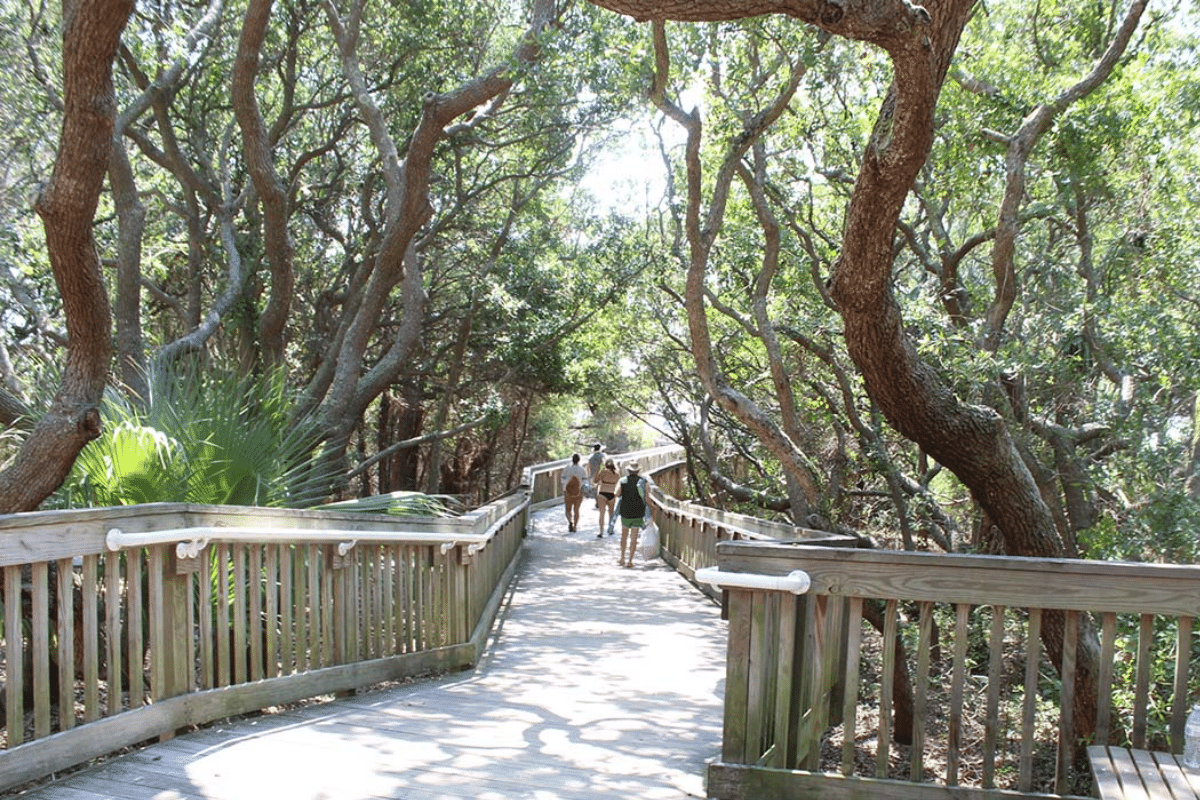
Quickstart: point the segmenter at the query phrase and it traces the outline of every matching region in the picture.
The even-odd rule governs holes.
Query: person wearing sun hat
[[[640,465],[636,460],[626,464],[626,476],[620,479],[617,488],[617,510],[622,526],[621,551],[619,565],[632,569],[633,556],[636,551],[639,535],[648,511],[652,510],[648,495],[646,479],[640,476]]]

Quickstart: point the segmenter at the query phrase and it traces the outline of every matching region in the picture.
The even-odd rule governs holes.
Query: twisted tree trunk
[[[851,4],[812,0],[755,1],[709,0],[664,3],[657,0],[592,0],[597,4],[641,19],[691,21],[731,20],[778,12],[801,19],[833,34],[874,44],[889,53],[894,76],[866,148],[847,213],[841,253],[835,265],[829,290],[842,315],[848,352],[861,373],[867,392],[893,427],[954,473],[968,488],[977,502],[1001,531],[1007,553],[1046,558],[1062,557],[1063,549],[1051,515],[1002,418],[989,408],[962,403],[932,367],[922,361],[905,331],[900,308],[891,291],[897,224],[902,207],[931,148],[934,129],[934,112],[943,82],[974,0],[931,0],[922,7],[903,2],[872,0]],[[1088,626],[1081,630],[1074,713],[1076,735],[1085,736],[1095,729],[1098,642]],[[1057,615],[1051,614],[1041,632],[1050,657],[1060,665],[1063,630]]]
[[[38,422],[10,467],[0,475],[0,514],[31,510],[62,484],[80,450],[100,433],[99,405],[107,379],[111,346],[111,315],[92,224],[108,163],[115,112],[112,66],[122,30],[133,8],[133,0],[81,0],[64,4],[63,47],[64,103],[62,132],[53,174],[36,201],[36,209],[43,222],[51,267],[63,304],[68,338],[67,355],[62,382],[47,414]]]

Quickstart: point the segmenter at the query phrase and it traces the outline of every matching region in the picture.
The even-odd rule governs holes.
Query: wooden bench
[[[1200,800],[1200,770],[1185,768],[1173,754],[1115,747],[1089,746],[1088,755],[1100,800]]]

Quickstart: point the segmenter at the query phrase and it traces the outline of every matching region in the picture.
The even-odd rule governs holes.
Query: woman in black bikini
[[[611,518],[615,511],[615,493],[620,476],[615,467],[614,459],[608,459],[603,468],[596,474],[595,483],[597,487],[597,507],[599,511],[599,531],[596,538],[600,538],[604,535],[606,515]],[[613,529],[609,527],[609,535],[613,534]]]

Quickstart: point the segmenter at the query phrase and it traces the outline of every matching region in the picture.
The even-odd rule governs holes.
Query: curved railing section
[[[732,541],[787,542],[829,546],[853,546],[853,537],[794,526],[696,504],[679,498],[688,494],[686,464],[682,461],[666,461],[651,471],[653,481],[652,496],[660,511],[655,517],[660,533],[660,555],[665,561],[690,580],[702,591],[716,598],[722,597],[722,590],[695,576],[698,570],[716,567],[718,563],[718,544]]]

